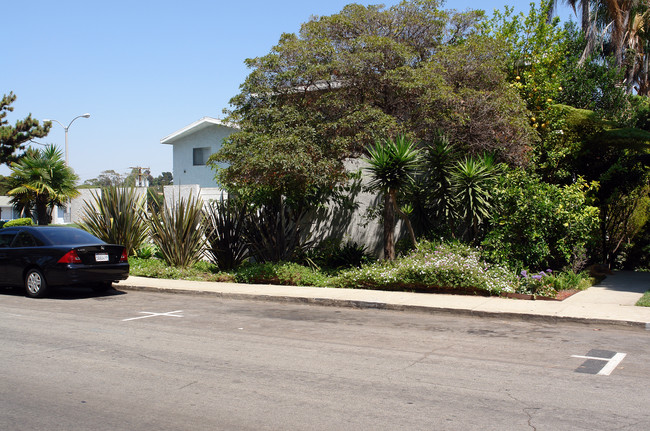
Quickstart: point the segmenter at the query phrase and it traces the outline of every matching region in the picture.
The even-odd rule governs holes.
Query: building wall
[[[204,128],[188,136],[180,138],[173,143],[173,176],[175,185],[182,186],[192,184],[197,184],[202,187],[216,187],[216,183],[214,179],[215,171],[205,165],[195,166],[193,158],[193,148],[210,148],[210,154],[217,152],[221,147],[222,141],[234,131],[228,127],[215,125],[215,126]]]

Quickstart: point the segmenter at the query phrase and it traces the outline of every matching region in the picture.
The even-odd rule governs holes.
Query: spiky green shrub
[[[92,202],[84,201],[83,213],[78,226],[108,243],[124,245],[129,255],[133,255],[138,248],[146,241],[148,234],[148,228],[145,218],[145,194],[138,195],[135,188],[117,187],[107,187],[98,192],[92,192]]]
[[[206,233],[204,223],[203,203],[200,199],[196,199],[191,196],[187,199],[183,198],[178,202],[170,206],[165,202],[164,206],[160,211],[154,212],[147,216],[151,234],[152,241],[159,251],[164,261],[171,266],[185,268],[194,264],[202,258],[206,244]]]
[[[243,233],[247,208],[246,204],[233,197],[211,202],[205,207],[205,222],[207,226],[207,253],[209,260],[223,270],[230,270],[242,264],[247,258],[249,254],[249,248]]]

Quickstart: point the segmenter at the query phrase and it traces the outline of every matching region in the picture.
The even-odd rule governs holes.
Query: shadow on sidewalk
[[[594,286],[614,291],[625,292],[639,293],[643,294],[650,289],[650,272],[617,271],[615,271],[612,275],[608,275],[602,282]]]

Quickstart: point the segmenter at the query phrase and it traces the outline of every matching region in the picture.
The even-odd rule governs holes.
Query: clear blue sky
[[[55,119],[66,125],[76,116],[88,112],[92,117],[77,119],[69,129],[69,163],[83,180],[96,177],[105,169],[125,174],[134,166],[150,167],[155,177],[164,171],[172,171],[172,151],[170,146],[159,144],[162,138],[205,116],[220,117],[248,73],[243,60],[267,54],[283,32],[295,32],[313,15],[334,15],[352,0],[292,0],[276,2],[257,0],[224,1],[204,0],[115,0],[108,2],[72,0],[1,0],[3,34],[0,73],[1,94],[13,91],[17,96],[14,112],[7,115],[11,124],[31,113],[37,119]],[[502,0],[458,0],[446,2],[445,7],[459,10],[484,9],[490,13],[506,4],[516,5],[516,10],[528,9],[528,1]],[[54,122],[51,134],[39,141],[64,148],[64,129]],[[398,4],[397,0],[383,1],[387,6]],[[10,171],[3,165],[0,174],[8,175]],[[560,14],[569,16],[564,7]]]

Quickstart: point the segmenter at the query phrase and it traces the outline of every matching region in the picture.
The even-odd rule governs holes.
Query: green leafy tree
[[[52,211],[55,206],[64,207],[69,200],[79,195],[76,185],[78,177],[65,163],[61,152],[52,144],[40,150],[34,151],[11,164],[11,173],[9,181],[11,189],[8,193],[12,198],[12,202],[19,207],[27,208],[34,207],[39,225],[46,225],[51,223],[52,217]]]
[[[101,187],[121,187],[125,185],[125,175],[120,174],[113,170],[105,170],[100,173],[98,177],[84,181],[84,186]]]
[[[241,130],[226,139],[221,150],[211,157],[211,163],[226,162],[229,167],[216,171],[219,182],[241,196],[254,197],[277,193],[295,201],[319,195],[314,190],[327,191],[346,179],[342,161],[347,157],[359,155],[379,137],[409,133],[420,142],[430,142],[442,126],[455,145],[472,154],[495,150],[499,158],[523,164],[533,133],[526,116],[526,108],[516,90],[509,86],[502,71],[502,64],[506,54],[495,40],[477,35],[477,25],[484,19],[482,12],[470,11],[462,13],[440,10],[441,2],[436,0],[403,1],[394,7],[348,5],[339,14],[314,18],[302,26],[299,34],[284,34],[268,55],[245,61],[252,71],[241,86],[241,93],[232,99],[229,120],[238,124]]]
[[[395,241],[394,236],[395,222],[395,213],[399,213],[408,228],[414,247],[416,247],[416,238],[407,215],[399,208],[397,203],[398,195],[403,189],[412,185],[416,174],[421,162],[421,155],[414,142],[402,134],[394,139],[385,139],[377,142],[367,150],[369,155],[365,160],[369,165],[366,169],[370,176],[369,190],[382,191],[384,200],[384,212],[383,216],[384,230],[384,258],[388,260],[395,260]]]
[[[494,192],[495,203],[499,210],[493,213],[491,223],[492,227],[483,244],[486,254],[493,259],[515,268],[552,269],[562,269],[570,265],[576,270],[581,270],[589,252],[593,250],[599,221],[598,209],[588,204],[587,193],[590,187],[585,181],[579,180],[574,184],[562,187],[545,183],[522,170],[515,170],[508,173]]]
[[[25,119],[17,121],[12,127],[6,119],[7,114],[15,109],[10,105],[16,100],[16,96],[11,92],[7,95],[5,94],[0,101],[0,164],[5,164],[9,165],[13,162],[17,161],[19,157],[15,152],[26,149],[24,144],[35,138],[41,138],[47,136],[51,127],[51,123],[40,124],[38,120],[32,118],[30,113]]]

